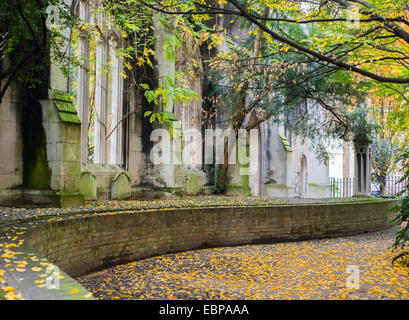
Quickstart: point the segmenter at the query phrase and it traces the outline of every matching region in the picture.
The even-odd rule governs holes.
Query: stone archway
[[[300,162],[300,165],[298,175],[298,185],[297,187],[299,191],[299,195],[302,199],[303,198],[307,197],[307,190],[308,192],[307,185],[307,180],[308,174],[307,165],[307,161],[305,155],[302,155]]]

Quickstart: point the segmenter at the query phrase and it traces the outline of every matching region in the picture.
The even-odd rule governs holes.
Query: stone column
[[[158,21],[156,17],[154,17],[153,22],[155,29],[155,34],[156,38],[155,43],[155,50],[157,62],[156,69],[159,82],[165,87],[166,85],[166,77],[169,76],[174,78],[176,70],[175,69],[175,63],[167,59],[165,55],[166,38],[171,35],[170,31]],[[181,152],[177,149],[180,149],[177,143],[175,143],[174,139],[169,139],[170,147],[164,150],[163,158],[168,159],[167,163],[157,164],[155,166],[155,170],[157,173],[156,180],[161,182],[165,188],[176,188],[181,184],[176,182],[176,176],[179,175],[175,172],[178,167],[181,171],[181,166],[175,166],[175,162],[178,165],[180,161],[177,156],[181,157]],[[170,98],[166,103],[167,107],[165,111],[164,106],[165,102],[163,100],[158,107],[157,111],[164,111],[169,112],[169,115],[174,113],[174,109],[173,102]],[[164,127],[157,123],[153,123],[152,128],[154,129],[163,129]]]
[[[87,33],[81,31],[79,41],[79,51],[80,61],[82,65],[79,69],[78,104],[78,113],[82,123],[81,128],[81,164],[87,164],[88,160],[88,122],[89,108],[88,104],[89,96],[89,78],[88,74],[89,64],[90,48]],[[89,21],[90,11],[88,2],[81,0],[79,3],[79,16],[82,21],[85,22]]]
[[[175,63],[166,58],[165,53],[166,45],[167,45],[166,41],[167,37],[171,36],[171,32],[164,26],[160,23],[156,17],[154,17],[153,22],[155,29],[155,38],[156,36],[155,45],[155,55],[157,62],[156,68],[159,82],[162,83],[163,88],[167,86],[166,79],[167,76],[174,78],[176,72],[176,68]],[[173,113],[174,111],[173,101],[170,98],[167,102],[167,107],[166,111]]]
[[[121,77],[122,65],[117,53],[118,39],[113,32],[108,42],[109,59],[112,64],[110,71],[109,92],[109,104],[108,108],[109,124],[108,123],[110,137],[107,140],[108,146],[107,150],[108,154],[107,160],[108,164],[117,165],[122,165],[122,86],[122,75]]]
[[[69,55],[71,43],[70,42],[71,32],[70,28],[61,23],[60,19],[63,19],[59,15],[59,9],[55,6],[50,4],[47,9],[47,12],[49,12],[49,18],[46,23],[48,30],[57,30],[61,35],[59,43],[59,51],[67,57]],[[69,84],[69,79],[63,74],[62,69],[62,64],[59,62],[61,58],[55,56],[55,50],[52,48],[50,48],[50,59],[49,72],[50,77],[49,80],[49,87],[53,89],[68,92]],[[70,6],[72,1],[68,0],[62,0],[60,4],[65,4],[66,6]]]
[[[354,193],[354,197],[370,197],[371,193],[371,146],[367,143],[355,143],[355,176]]]
[[[107,77],[105,69],[108,67],[106,66],[107,60],[106,56],[107,54],[107,46],[106,42],[103,37],[99,42],[96,49],[96,61],[97,65],[96,70],[95,103],[94,142],[94,163],[105,165],[105,144],[106,146],[105,137],[106,108],[107,92]]]
[[[5,95],[2,100],[0,107],[0,149],[3,151],[0,156],[0,205],[15,205],[21,196],[21,191],[15,187],[23,184],[23,153],[22,120],[22,103],[21,86],[16,84],[9,87]]]
[[[250,149],[249,180],[249,184],[251,191],[252,196],[262,197],[263,193],[263,189],[264,185],[263,180],[263,175],[262,170],[263,172],[262,158],[263,152],[262,137],[261,128],[260,126],[250,131]]]

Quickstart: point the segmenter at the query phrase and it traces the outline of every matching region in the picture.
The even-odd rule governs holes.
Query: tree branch
[[[343,70],[348,70],[378,81],[383,83],[387,82],[392,83],[409,83],[409,78],[399,78],[387,77],[379,75],[357,67],[353,65],[343,62],[328,56],[326,56],[313,50],[306,48],[299,44],[273,31],[264,25],[259,21],[250,15],[246,9],[240,4],[235,0],[227,0],[238,9],[243,17],[257,26],[265,32],[272,36],[276,40],[286,44],[298,50],[316,58],[334,65]],[[334,1],[339,1],[337,0],[331,0]]]

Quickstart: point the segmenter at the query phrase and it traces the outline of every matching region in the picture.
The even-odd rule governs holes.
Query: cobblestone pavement
[[[349,202],[363,200],[355,198],[308,199],[279,198],[275,199],[268,198],[264,199],[249,197],[206,196],[199,196],[197,197],[191,197],[175,199],[141,201],[97,201],[90,203],[83,207],[65,208],[28,208],[0,207],[0,225],[6,223],[17,221],[25,221],[31,219],[38,219],[53,216],[62,216],[76,214],[88,214],[118,211],[140,211],[156,209],[173,208],[189,208],[212,207],[235,206],[265,206],[310,203]]]
[[[397,229],[391,229],[387,231],[351,237],[310,241],[209,249],[166,255],[115,267],[81,277],[79,281],[99,299],[409,299],[409,286],[408,269],[393,267],[391,262],[396,253],[392,253],[389,248],[393,242]]]

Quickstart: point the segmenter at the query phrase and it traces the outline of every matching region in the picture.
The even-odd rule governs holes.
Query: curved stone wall
[[[26,231],[26,242],[70,275],[74,277],[109,266],[164,254],[201,248],[250,244],[271,243],[281,241],[290,241],[353,235],[387,229],[395,214],[385,211],[396,205],[397,201],[386,200],[335,204],[310,204],[269,207],[251,207],[162,210],[158,211],[118,213],[67,219],[57,222],[42,222]]]

